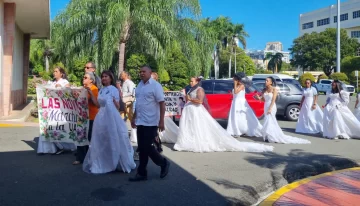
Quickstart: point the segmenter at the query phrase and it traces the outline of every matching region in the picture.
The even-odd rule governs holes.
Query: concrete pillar
[[[15,25],[16,7],[15,3],[4,3],[4,39],[3,44],[4,50],[2,78],[3,98],[3,115],[8,116],[12,110],[11,105],[11,93],[13,62],[14,41],[15,35]]]
[[[23,47],[23,102],[21,103],[25,104],[27,101],[28,80],[29,70],[29,63],[30,43],[30,34],[24,34]]]

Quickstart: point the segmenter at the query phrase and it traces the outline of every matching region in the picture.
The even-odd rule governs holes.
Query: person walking
[[[96,73],[96,66],[94,62],[88,61],[90,62],[87,62],[84,68],[85,72],[86,74],[86,72],[90,72],[94,74],[95,78],[95,83],[94,81],[95,86],[99,89],[101,89],[103,85],[102,84],[101,79]]]
[[[140,76],[141,80],[136,89],[135,96],[136,94],[136,107],[134,115],[131,122],[132,128],[137,128],[137,138],[139,153],[139,157],[140,163],[137,170],[137,174],[128,180],[134,182],[147,180],[147,170],[148,158],[150,157],[155,164],[161,167],[160,178],[163,178],[167,176],[169,170],[170,162],[162,156],[154,146],[155,139],[158,135],[158,130],[164,131],[164,124],[165,108],[164,95],[162,87],[158,82],[151,78],[152,69],[148,66],[143,66],[140,70]]]
[[[120,73],[120,78],[122,82],[121,90],[122,92],[122,99],[125,104],[126,108],[125,107],[124,117],[125,121],[127,119],[129,119],[131,122],[133,118],[133,111],[134,95],[135,84],[134,83],[131,79],[130,81],[129,73],[125,71],[124,71]]]

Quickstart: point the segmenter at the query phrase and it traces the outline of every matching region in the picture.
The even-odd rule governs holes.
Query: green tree
[[[182,26],[184,13],[187,16],[196,16],[200,15],[200,5],[198,0],[180,0],[158,1],[130,0],[121,0],[117,1],[109,0],[73,0],[69,4],[66,10],[54,20],[59,30],[63,24],[63,33],[67,34],[62,36],[56,36],[63,39],[58,45],[62,43],[66,46],[59,46],[70,53],[86,53],[96,56],[97,61],[103,68],[107,68],[111,67],[114,52],[118,51],[118,69],[119,73],[124,70],[126,53],[127,50],[135,52],[146,53],[157,57],[164,57],[166,48],[173,38],[178,37],[179,29],[187,28]],[[192,33],[192,30],[187,31]]]
[[[272,70],[273,73],[278,73],[278,71],[281,71],[282,65],[283,61],[282,63],[283,54],[281,53],[276,53],[274,54],[270,53],[266,53],[266,55],[263,61],[266,62],[267,62],[267,68],[268,70]]]
[[[233,59],[231,67],[231,78],[234,74],[235,70],[235,61],[234,54],[232,51],[233,48],[227,47],[229,48],[220,50],[219,61],[219,78],[229,78],[229,59],[231,58]],[[236,48],[236,72],[244,72],[249,76],[250,76],[256,73],[256,67],[254,63],[250,57],[246,55],[246,53],[241,48],[237,47]]]
[[[324,32],[307,34],[295,39],[291,48],[289,49],[293,58],[291,62],[291,66],[301,66],[304,71],[308,69],[315,70],[323,70],[325,74],[330,75],[336,64],[336,29],[332,28],[327,28]],[[341,36],[341,58],[345,58],[347,56],[351,56],[355,55],[357,49],[360,45],[356,39],[348,37],[347,32],[342,28],[340,38]]]

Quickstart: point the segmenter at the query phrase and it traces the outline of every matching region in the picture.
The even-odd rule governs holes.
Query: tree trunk
[[[121,72],[125,70],[125,66],[126,48],[126,44],[129,38],[130,23],[131,22],[127,21],[126,22],[120,37],[119,47],[119,51],[118,74],[119,76]]]
[[[46,72],[49,72],[49,60],[48,56],[45,56],[45,64]]]
[[[277,73],[278,72],[277,67],[277,63],[275,63],[275,73]]]
[[[119,76],[121,72],[125,70],[124,69],[125,65],[124,66],[125,60],[125,51],[126,43],[124,42],[120,42],[119,49],[119,61],[118,74]]]

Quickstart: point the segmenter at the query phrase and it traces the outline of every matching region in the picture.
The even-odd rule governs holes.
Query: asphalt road
[[[308,139],[313,143],[309,145],[299,145],[267,144],[275,146],[275,152],[260,154],[236,152],[202,153],[204,154],[172,151],[172,145],[164,145],[164,154],[171,162],[170,173],[164,180],[159,179],[160,170],[151,162],[149,166],[149,180],[145,182],[131,183],[126,180],[131,176],[136,174],[134,170],[130,175],[119,172],[101,175],[93,175],[82,172],[81,166],[70,165],[75,158],[73,154],[69,153],[57,156],[51,155],[38,156],[35,151],[38,132],[38,127],[6,128],[0,128],[0,206],[23,205],[85,205],[89,206],[114,205],[244,205],[254,204],[263,196],[290,182],[309,176],[340,169],[357,166],[360,161],[360,140],[329,140],[316,136],[305,136],[294,133],[295,122],[288,122],[279,120],[279,124],[287,134]],[[263,143],[262,139],[246,138],[238,138],[239,141],[259,142]],[[320,96],[320,106],[325,102],[325,97]],[[352,109],[356,100],[352,97],[352,101],[349,106]]]

